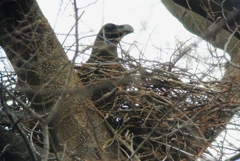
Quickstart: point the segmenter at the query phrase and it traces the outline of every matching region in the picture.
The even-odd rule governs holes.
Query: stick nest
[[[120,64],[113,65],[89,64],[83,65],[79,75],[86,86],[91,86],[98,84],[104,84],[104,88],[95,90],[92,97],[96,106],[114,134],[114,141],[118,142],[128,157],[136,155],[139,160],[154,160],[158,159],[177,160],[193,160],[207,153],[206,149],[210,144],[223,129],[233,115],[231,111],[232,104],[222,97],[226,98],[225,93],[230,88],[230,84],[223,84],[217,81],[204,82],[195,75],[187,72],[187,70],[174,67],[169,63],[159,63],[149,66],[145,65],[144,67],[135,63],[123,68]]]
[[[127,156],[139,160],[194,160],[199,157],[210,153],[206,150],[225,127],[234,114],[234,109],[240,104],[233,101],[234,95],[233,89],[239,90],[230,83],[224,83],[217,81],[203,81],[185,69],[175,67],[170,63],[158,63],[146,61],[145,66],[135,63],[129,63],[124,67],[120,64],[85,64],[77,69],[78,74],[84,85],[93,91],[92,99],[96,107],[114,137],[101,148],[107,148],[110,144],[117,143],[122,152]],[[26,102],[26,96],[21,92],[16,93],[13,85],[17,83],[17,78],[14,74],[1,75],[4,85],[11,91],[15,91],[14,94],[24,102]],[[0,120],[1,126],[10,127],[8,120],[4,121],[4,117]],[[21,111],[20,105],[11,105],[15,111]],[[12,100],[8,97],[7,100]]]

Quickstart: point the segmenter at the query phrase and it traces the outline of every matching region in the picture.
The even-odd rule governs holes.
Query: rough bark
[[[237,0],[226,0],[228,1],[220,0],[173,0],[175,3],[187,9],[189,9],[193,11],[195,13],[211,21],[211,22],[218,23],[222,20],[226,20],[227,16],[229,16],[233,15],[232,11],[236,11],[239,9],[240,5],[239,1]],[[224,23],[221,27],[230,32],[231,32],[240,24],[240,20],[236,17],[233,16],[231,19],[232,20],[228,19],[227,25],[225,24]],[[233,35],[239,39],[240,37],[239,33],[237,32]]]
[[[214,46],[223,50],[224,50],[225,46],[225,45],[228,41],[229,40],[230,41],[226,49],[225,49],[227,53],[232,54],[236,53],[239,49],[239,41],[237,37],[233,36],[229,39],[231,35],[231,33],[226,30],[222,28],[224,26],[221,26],[222,21],[217,22],[213,22],[193,11],[184,7],[179,5],[172,0],[162,0],[162,1],[165,6],[173,16],[177,18],[184,26],[187,30],[196,35],[202,38],[210,43]],[[201,7],[198,1],[196,1],[195,5],[199,8]],[[186,0],[182,0],[181,2],[186,2]]]
[[[59,153],[64,150],[64,160],[114,160],[118,158],[117,148],[114,143],[109,147],[103,150],[103,146],[111,137],[111,136],[103,121],[97,112],[90,100],[85,97],[87,95],[80,89],[82,85],[78,77],[73,71],[73,66],[68,59],[62,47],[48,22],[42,13],[35,0],[11,0],[0,3],[0,45],[4,50],[8,57],[18,77],[21,89],[26,93],[31,103],[31,108],[41,117],[40,122],[42,126],[49,125],[50,131],[50,135],[53,140],[55,148]],[[76,92],[70,92],[73,88]]]
[[[1,135],[0,144],[0,148],[2,152],[1,158],[7,158],[7,160],[17,161],[22,160],[30,160],[31,158],[27,150],[27,149],[23,140],[20,136],[15,135],[10,131],[8,131],[2,128],[0,128],[0,137]],[[5,147],[5,151],[3,150]]]

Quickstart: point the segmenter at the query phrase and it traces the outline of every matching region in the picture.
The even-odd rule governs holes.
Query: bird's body
[[[88,59],[86,63],[109,62],[109,63],[114,62],[118,62],[117,46],[120,40],[126,35],[133,32],[134,31],[131,25],[117,25],[110,23],[108,23],[104,25],[99,32],[95,40],[93,47],[92,52],[89,59]]]

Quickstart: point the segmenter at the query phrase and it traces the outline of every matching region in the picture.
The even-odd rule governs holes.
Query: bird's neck
[[[88,62],[90,61],[91,63],[96,62],[118,62],[117,46],[116,44],[112,44],[102,41],[96,41],[92,50],[91,56]]]

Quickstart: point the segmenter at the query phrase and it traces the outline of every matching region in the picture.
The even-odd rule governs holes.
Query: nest
[[[194,160],[204,154],[209,154],[206,150],[223,129],[233,115],[232,109],[234,108],[234,104],[228,100],[227,96],[231,99],[231,93],[229,96],[229,88],[233,88],[233,84],[223,84],[217,81],[205,82],[199,80],[197,76],[193,75],[186,70],[175,67],[169,63],[160,63],[142,66],[136,63],[130,64],[124,67],[120,64],[112,63],[114,64],[85,64],[76,70],[79,76],[86,87],[99,85],[103,88],[95,88],[92,98],[96,107],[109,129],[113,135],[113,139],[104,146],[106,147],[113,143],[117,143],[122,151],[128,157],[137,160]],[[16,93],[16,89],[12,88],[17,84],[17,77],[12,73],[5,76],[1,75],[4,84],[9,90],[14,92],[23,102],[27,102],[26,96],[22,93]],[[6,127],[10,127],[8,119],[4,122],[2,118],[0,125]],[[11,104],[14,111],[21,111],[19,104]],[[10,100],[10,98],[5,99]]]
[[[114,134],[114,138],[128,157],[134,157],[141,160],[193,160],[207,153],[206,149],[226,125],[226,121],[233,115],[231,111],[232,105],[228,102],[222,99],[224,92],[221,90],[229,88],[227,84],[222,85],[219,81],[204,82],[200,80],[195,76],[183,69],[175,68],[171,67],[171,64],[166,64],[157,63],[154,67],[150,67],[131,64],[124,68],[120,64],[110,65],[105,64],[83,65],[79,73],[80,77],[86,86],[106,83],[103,89],[95,91],[92,97],[96,106]]]

